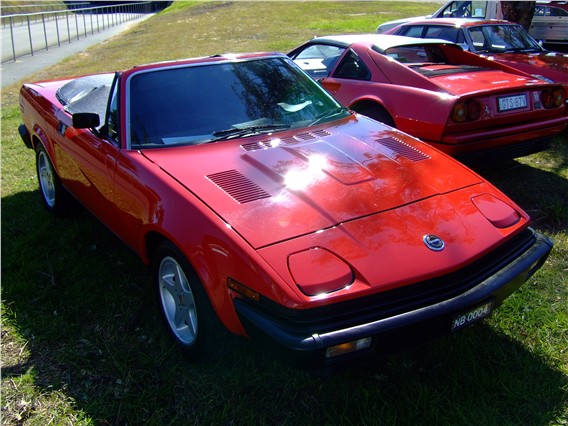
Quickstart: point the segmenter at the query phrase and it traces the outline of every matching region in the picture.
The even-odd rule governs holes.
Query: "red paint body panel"
[[[226,286],[229,277],[258,295],[260,311],[292,318],[347,303],[362,303],[383,293],[454,274],[478,261],[493,262],[492,255],[528,232],[530,219],[526,213],[481,177],[434,148],[399,131],[359,115],[350,114],[297,128],[178,146],[131,147],[133,142],[128,135],[131,79],[159,70],[186,69],[204,64],[217,63],[231,66],[246,61],[279,60],[296,70],[288,58],[266,54],[193,60],[140,67],[118,74],[119,142],[98,130],[69,128],[72,118],[55,96],[56,89],[72,80],[24,85],[20,98],[23,120],[33,145],[43,144],[62,183],[76,198],[147,263],[151,262],[154,241],[166,239],[180,249],[197,273],[221,322],[233,333],[250,336],[250,316],[238,306],[252,302]],[[499,273],[518,286],[536,260],[523,260],[526,247],[490,269],[500,270],[521,263],[524,273]],[[424,236],[433,234],[445,241],[446,246],[441,252],[425,243]],[[307,85],[338,106],[325,92],[297,69]],[[311,342],[312,336],[335,327],[331,324],[313,329],[300,341]],[[266,328],[271,321],[258,321],[253,327]],[[284,103],[293,115],[299,111]],[[318,264],[327,269],[317,274]],[[540,254],[539,267],[546,255]]]
[[[284,133],[277,138],[251,138],[250,143],[269,141],[273,148],[245,151],[236,142],[198,147],[179,148],[180,152],[173,155],[171,149],[147,151],[143,154],[181,182],[202,182],[192,188],[196,195],[215,211],[254,247],[258,248],[334,226],[340,223],[378,212],[388,210],[458,188],[478,183],[480,179],[470,174],[458,173],[449,169],[446,175],[439,177],[432,165],[448,161],[423,144],[416,148],[435,158],[437,162],[425,162],[409,169],[407,160],[397,158],[390,149],[379,142],[385,138],[401,138],[399,133],[364,119],[351,118],[325,131],[331,134],[302,143],[276,145],[271,141],[284,139],[293,135]],[[257,200],[253,209],[247,204],[239,204],[206,177],[227,170],[238,170],[270,196]],[[198,167],[187,167],[186,157],[192,157]],[[351,132],[360,132],[358,139],[349,136]],[[218,158],[213,163],[207,158]],[[403,190],[407,185],[411,190]]]
[[[303,51],[315,46],[335,46],[345,49],[341,56],[320,80],[323,87],[344,105],[364,113],[379,109],[386,111],[398,129],[417,137],[454,156],[461,157],[472,153],[487,152],[504,147],[534,142],[537,147],[539,142],[562,132],[568,121],[563,106],[546,110],[540,103],[541,90],[557,87],[515,69],[461,50],[454,45],[432,40],[424,41],[401,36],[397,45],[397,36],[371,35],[358,35],[321,37],[313,39],[289,53],[292,58],[300,58]],[[446,58],[445,64],[425,63],[414,68],[414,62],[407,63],[394,60],[389,53],[393,48],[405,47],[411,44],[410,40],[415,40],[416,45],[439,49]],[[478,119],[462,123],[455,122],[452,118],[452,110],[456,103],[474,100],[479,103],[482,114]],[[371,73],[370,79],[347,78],[342,77],[343,68],[353,53]],[[498,110],[497,99],[505,96],[523,96],[528,104],[525,108],[502,112]],[[298,60],[299,65],[313,66],[313,62]]]

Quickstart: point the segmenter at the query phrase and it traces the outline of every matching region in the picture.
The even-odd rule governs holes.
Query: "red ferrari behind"
[[[568,118],[565,113],[565,93],[561,85],[549,83],[517,70],[465,51],[455,44],[440,40],[426,40],[392,35],[363,34],[317,37],[292,50],[289,55],[296,63],[315,79],[344,106],[408,133],[463,161],[496,160],[526,155],[546,149],[551,138],[565,129]]]

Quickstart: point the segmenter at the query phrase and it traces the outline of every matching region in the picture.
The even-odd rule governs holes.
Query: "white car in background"
[[[534,15],[531,24],[529,33],[537,40],[543,40],[548,43],[563,44],[568,44],[568,1],[560,2],[539,2],[536,7]]]
[[[499,6],[499,1],[457,1],[453,0],[446,3],[431,15],[426,16],[412,17],[386,22],[378,26],[377,33],[383,33],[392,29],[398,26],[409,22],[432,18],[467,18],[490,19],[502,18],[501,10]]]
[[[568,1],[537,1],[537,4],[529,32],[532,37],[544,43],[561,44],[568,44]],[[412,17],[386,22],[378,26],[377,33],[384,33],[400,25],[410,22],[433,18],[471,18],[483,20],[494,19],[503,19],[503,16],[500,5],[500,1],[462,1],[452,0],[447,2],[431,15],[416,17]]]

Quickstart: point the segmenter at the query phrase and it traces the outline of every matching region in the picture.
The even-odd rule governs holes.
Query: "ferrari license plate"
[[[526,108],[528,104],[526,95],[522,94],[524,95],[519,95],[503,97],[498,98],[498,111],[500,112],[518,109]]]
[[[492,311],[493,302],[491,301],[484,304],[460,314],[453,317],[451,324],[451,332],[456,331],[467,326],[484,318],[490,315]]]

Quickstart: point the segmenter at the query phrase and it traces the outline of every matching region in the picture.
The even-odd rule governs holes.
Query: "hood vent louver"
[[[302,133],[292,136],[281,138],[276,138],[269,140],[254,142],[246,144],[242,144],[241,147],[247,152],[285,145],[291,145],[299,143],[299,142],[312,140],[318,138],[329,136],[331,135],[328,131],[324,130],[316,130],[318,131]]]
[[[406,143],[397,139],[391,137],[387,137],[389,138],[377,139],[376,142],[392,151],[394,154],[399,155],[413,162],[416,162],[429,159],[431,158],[426,154]]]
[[[242,204],[258,200],[271,197],[271,195],[249,179],[236,170],[230,170],[222,172],[216,173],[206,176],[207,178],[231,197],[240,204]]]

